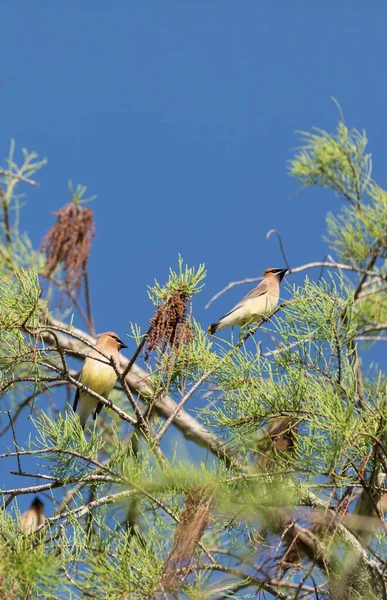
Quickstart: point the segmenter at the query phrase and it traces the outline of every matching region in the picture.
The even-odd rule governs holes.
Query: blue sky
[[[167,279],[169,266],[176,266],[179,252],[190,265],[204,262],[208,269],[207,286],[194,301],[195,317],[206,326],[222,314],[250,288],[235,288],[205,312],[205,303],[229,281],[257,276],[267,267],[284,265],[276,240],[264,237],[271,227],[280,230],[291,266],[322,259],[328,249],[322,241],[325,213],[339,209],[339,199],[313,188],[295,197],[298,187],[287,174],[286,165],[299,141],[294,131],[315,126],[334,130],[339,114],[330,96],[340,101],[348,125],[366,129],[374,159],[374,178],[381,183],[385,182],[387,125],[386,41],[385,30],[387,6],[380,0],[371,3],[342,1],[333,3],[233,1],[157,2],[150,1],[26,2],[16,1],[1,6],[2,30],[0,38],[0,155],[7,156],[10,139],[48,159],[48,164],[38,175],[39,189],[26,188],[28,205],[23,209],[21,226],[37,245],[53,221],[52,212],[68,201],[67,180],[88,185],[88,194],[99,197],[93,202],[97,231],[89,266],[96,330],[116,330],[124,339],[131,320],[146,328],[153,309],[147,297],[147,285]],[[288,281],[302,283],[305,273]],[[7,478],[7,485],[17,485],[13,479]],[[135,350],[131,341],[128,356]]]

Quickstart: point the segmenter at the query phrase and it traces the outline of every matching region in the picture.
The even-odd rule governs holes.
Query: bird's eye
[[[122,343],[120,339],[116,336],[112,336],[112,337],[116,342],[120,344]]]

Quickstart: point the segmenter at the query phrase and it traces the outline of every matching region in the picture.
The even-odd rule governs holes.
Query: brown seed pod
[[[150,322],[150,329],[148,335],[145,360],[148,360],[152,352],[157,348],[163,352],[168,348],[178,348],[183,343],[193,339],[193,335],[192,328],[187,315],[187,296],[180,291],[176,291],[171,297],[160,304]]]
[[[93,219],[93,211],[74,202],[71,202],[52,214],[58,218],[42,241],[41,249],[46,255],[45,267],[48,278],[60,263],[66,273],[65,284],[66,291],[79,293],[85,266],[91,250],[91,238],[96,235]]]

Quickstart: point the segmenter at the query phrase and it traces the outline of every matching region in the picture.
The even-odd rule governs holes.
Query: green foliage
[[[318,128],[314,128],[315,133],[305,132],[299,132],[303,143],[301,149],[289,163],[289,169],[290,175],[296,178],[303,188],[314,185],[333,190],[336,194],[347,200],[355,207],[359,208],[363,194],[367,191],[370,185],[372,168],[371,155],[365,153],[367,139],[364,130],[361,134],[355,129],[349,130],[341,118],[335,134],[330,134]]]
[[[29,152],[24,148],[21,149],[23,160],[22,164],[20,166],[15,160],[15,140],[11,140],[9,155],[6,162],[8,173],[0,175],[0,183],[4,185],[6,189],[5,194],[5,198],[8,205],[15,198],[14,193],[17,186],[22,180],[22,178],[30,178],[38,171],[47,164],[47,159],[38,159],[38,154],[35,152]]]
[[[45,354],[31,348],[31,336],[28,332],[36,329],[42,318],[42,304],[40,304],[40,287],[36,271],[22,268],[14,271],[13,275],[9,274],[0,276],[0,393],[7,388],[7,382],[16,377],[26,376],[35,381],[36,388],[43,389],[39,382],[43,370],[39,368],[39,361]]]
[[[35,328],[38,324],[40,319],[39,300],[41,291],[36,270],[18,269],[14,271],[13,276],[7,275],[0,278],[0,328],[1,332],[19,330],[24,326]]]
[[[84,194],[85,194],[87,190],[87,186],[78,184],[74,191],[73,185],[70,179],[68,183],[68,188],[72,201],[75,204],[80,205],[85,204],[92,201],[96,199],[97,196],[94,195],[88,198],[84,198]]]
[[[155,286],[149,286],[148,295],[154,305],[158,307],[158,304],[171,296],[176,292],[179,292],[183,295],[188,298],[201,291],[203,287],[201,283],[204,279],[206,275],[205,266],[202,264],[196,269],[187,265],[183,269],[184,263],[182,258],[179,254],[178,261],[178,272],[176,272],[171,269],[168,281],[165,285],[161,285],[155,279]]]
[[[87,571],[81,574],[82,589],[93,597],[98,597],[102,588],[107,597],[113,600],[128,597],[138,600],[152,596],[155,589],[155,581],[159,580],[162,574],[163,564],[160,560],[163,548],[156,541],[155,548],[145,547],[138,543],[132,543],[123,530],[121,535],[115,534],[104,548],[96,552],[94,548],[86,551],[85,558],[87,565]],[[105,552],[108,548],[109,553]]]
[[[10,512],[0,511],[0,596],[9,600],[16,598],[40,598],[50,600],[55,600],[63,589],[64,577],[61,572],[61,568],[59,554],[52,552],[46,552],[44,544],[34,537],[23,534],[18,526],[17,515],[12,516]]]
[[[157,366],[151,374],[151,379],[153,390],[159,390],[159,396],[168,387],[170,393],[178,393],[182,388],[190,383],[193,383],[205,373],[210,370],[216,370],[219,364],[219,355],[212,350],[213,344],[206,332],[195,319],[192,319],[193,334],[193,338],[177,349],[173,349],[169,354],[165,353],[159,352]]]
[[[368,186],[369,203],[362,205],[362,210],[360,211],[352,206],[345,206],[337,217],[329,213],[327,217],[328,235],[326,239],[339,258],[344,261],[354,262],[361,268],[366,268],[370,257],[374,253],[380,251],[381,256],[387,256],[387,243],[386,239],[387,223],[387,193],[375,184],[373,183]]]
[[[89,460],[97,460],[99,452],[103,451],[104,439],[93,432],[88,442],[83,433],[78,417],[72,414],[68,414],[63,417],[60,413],[54,420],[42,412],[37,418],[33,420],[37,434],[30,449],[38,450],[52,448],[52,452],[45,452],[45,459],[49,462],[44,466],[54,479],[64,479],[77,477],[88,474],[91,468]],[[81,457],[86,457],[86,460]]]
[[[43,290],[37,276],[43,274],[42,256],[18,230],[18,218],[8,228],[9,208],[20,210],[14,187],[22,182],[11,175],[20,171],[28,178],[44,163],[26,152],[23,167],[16,167],[11,147],[10,174],[2,180],[6,186],[0,246],[0,391],[11,399],[12,415],[20,415],[26,392],[33,393],[27,403],[42,405],[44,391],[53,405],[60,398],[60,410],[45,408],[31,419],[34,429],[24,447],[14,438],[22,463],[26,454],[36,458],[36,478],[46,484],[51,516],[39,533],[26,535],[18,527],[17,503],[9,490],[3,497],[11,503],[0,515],[0,595],[16,581],[21,598],[90,598],[135,599],[172,597],[196,600],[225,597],[255,597],[259,592],[282,598],[313,597],[317,580],[321,594],[334,592],[339,600],[365,596],[371,588],[379,598],[370,548],[383,563],[387,555],[387,538],[373,531],[381,524],[369,500],[372,529],[367,539],[345,521],[363,494],[377,504],[383,491],[376,484],[385,468],[385,449],[387,441],[387,380],[376,363],[369,366],[367,349],[387,329],[386,270],[387,193],[371,179],[371,162],[365,133],[347,129],[342,118],[334,135],[320,130],[301,134],[303,145],[290,164],[290,172],[304,188],[315,184],[334,191],[345,202],[336,215],[327,215],[327,240],[338,259],[317,283],[307,275],[303,284],[288,286],[290,298],[271,316],[249,329],[214,341],[192,315],[191,297],[204,289],[205,267],[187,267],[179,255],[177,272],[171,269],[167,283],[150,286],[148,294],[161,316],[160,327],[187,325],[186,336],[176,344],[157,339],[144,371],[138,365],[146,338],[136,323],[131,324],[131,337],[139,347],[137,361],[130,373],[130,392],[116,388],[108,399],[135,420],[135,428],[106,407],[83,433],[77,416],[67,409],[53,384],[67,388],[69,402],[84,350],[75,328],[67,332],[50,317],[55,292],[62,288],[59,270]],[[334,528],[316,528],[313,520],[319,512],[336,519]],[[159,311],[180,295],[176,321]],[[174,421],[186,437],[174,436],[165,419],[174,412]],[[74,192],[70,182],[71,199],[82,204],[86,188],[79,185]],[[212,451],[196,457],[187,439]],[[66,351],[60,352],[51,338],[55,333]],[[314,547],[307,549],[302,545],[304,532]],[[349,595],[336,595],[338,583]],[[172,583],[167,580],[168,566],[174,574]],[[281,421],[286,425],[279,433],[274,430]]]

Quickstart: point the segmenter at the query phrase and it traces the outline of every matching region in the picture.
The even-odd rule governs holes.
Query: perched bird
[[[106,332],[98,335],[95,347],[86,358],[83,365],[80,376],[79,381],[86,386],[103,397],[107,399],[115,384],[117,379],[116,374],[112,366],[106,363],[106,359],[100,352],[108,357],[112,357],[118,364],[119,354],[120,349],[127,347],[114,332]],[[79,402],[79,408],[78,413],[83,430],[89,417],[93,412],[93,420],[104,406],[98,400],[86,392],[77,388],[74,400],[73,407],[75,413]]]
[[[369,539],[374,531],[381,525],[381,521],[375,510],[375,506],[382,515],[385,509],[383,497],[384,495],[382,490],[386,477],[386,473],[380,471],[377,475],[371,474],[371,481],[373,480],[372,488],[376,485],[376,489],[370,489],[371,485],[363,490],[360,494],[354,510],[350,516],[348,525],[356,532],[360,539],[361,544],[366,546]]]
[[[27,534],[34,532],[39,526],[45,523],[44,504],[39,498],[40,497],[35,497],[31,504],[30,508],[21,515],[21,521],[20,528]]]
[[[232,326],[239,326],[256,322],[266,313],[268,312],[278,304],[279,296],[279,285],[288,269],[268,268],[263,272],[263,280],[257,287],[252,290],[230,311],[213,324],[209,326],[208,331],[212,335],[217,331]]]
[[[268,467],[272,467],[275,463],[275,457],[281,455],[285,461],[285,452],[289,457],[294,449],[296,439],[296,435],[298,431],[298,424],[296,419],[289,417],[281,417],[270,420],[265,428],[263,436],[257,442],[257,449],[260,455],[259,464]]]

